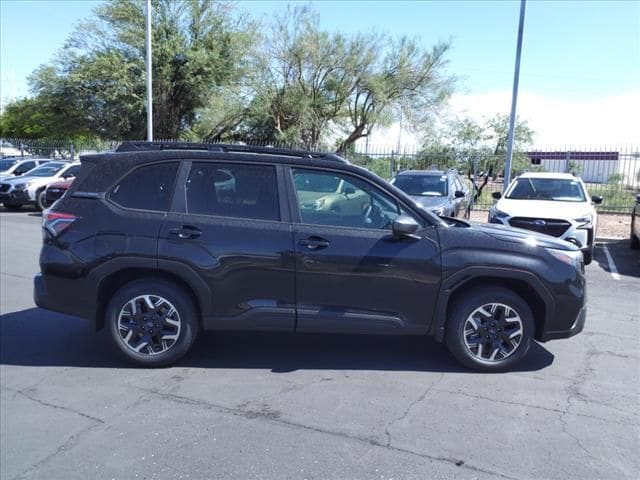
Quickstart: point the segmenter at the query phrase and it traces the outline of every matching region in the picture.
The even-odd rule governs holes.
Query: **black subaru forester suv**
[[[35,302],[40,307],[89,319],[98,330],[106,326],[114,343],[126,357],[143,366],[163,366],[175,362],[189,350],[201,329],[378,334],[428,335],[445,342],[453,355],[465,366],[485,371],[507,370],[524,357],[534,339],[540,341],[569,337],[581,331],[586,317],[584,268],[581,252],[574,245],[532,232],[491,225],[473,225],[460,220],[439,218],[418,207],[407,195],[373,174],[333,154],[231,145],[127,142],[114,152],[82,157],[82,169],[68,192],[43,214],[43,245],[40,258],[41,272],[35,279]]]

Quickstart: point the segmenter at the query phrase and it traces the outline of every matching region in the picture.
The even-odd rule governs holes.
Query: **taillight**
[[[57,237],[75,222],[80,217],[70,214],[48,210],[44,210],[42,217],[42,227],[50,233],[53,237]]]

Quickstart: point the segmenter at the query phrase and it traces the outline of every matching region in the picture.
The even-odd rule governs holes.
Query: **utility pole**
[[[151,0],[147,0],[146,3],[146,78],[147,100],[147,141],[153,141],[153,120],[152,97],[152,68],[151,23],[152,13]]]
[[[513,154],[513,145],[515,129],[516,113],[519,79],[520,64],[524,23],[525,13],[525,8],[526,0],[521,0],[516,55],[514,78],[510,118],[508,136],[504,179],[503,186],[503,193],[508,188],[511,177],[511,169]]]

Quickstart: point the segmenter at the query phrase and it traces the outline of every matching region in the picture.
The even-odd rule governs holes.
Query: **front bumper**
[[[558,339],[569,338],[581,332],[584,328],[586,320],[587,307],[588,306],[584,305],[578,314],[572,326],[567,330],[557,330],[545,331],[539,340],[543,342],[551,340]]]
[[[31,202],[28,192],[25,190],[14,190],[7,192],[0,192],[0,202],[3,203],[7,202],[17,204],[22,204]]]
[[[587,252],[592,249],[594,241],[594,231],[593,226],[583,227],[577,223],[565,220],[571,224],[563,234],[559,236],[551,235],[559,239],[564,240],[579,246],[583,252]],[[511,217],[498,218],[489,216],[488,223],[503,225],[513,228],[519,228],[526,229],[526,227],[515,227],[510,224]],[[544,233],[546,232],[532,229],[530,229],[537,233]]]

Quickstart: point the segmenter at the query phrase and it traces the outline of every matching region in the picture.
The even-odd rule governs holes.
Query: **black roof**
[[[265,155],[282,157],[286,157],[292,159],[298,158],[303,159],[314,159],[330,161],[348,164],[347,160],[334,153],[328,153],[291,149],[285,149],[265,146],[238,145],[218,143],[174,142],[142,142],[128,141],[122,143],[115,151],[116,153],[135,152],[137,153],[159,151],[177,151],[231,153],[255,155]]]

